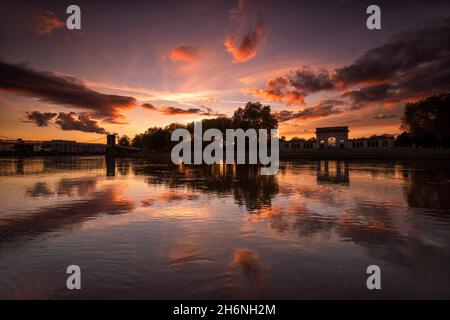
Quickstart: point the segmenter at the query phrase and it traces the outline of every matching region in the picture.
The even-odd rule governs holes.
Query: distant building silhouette
[[[314,141],[304,141],[300,140],[280,141],[280,148],[283,150],[316,149],[352,149],[375,148],[384,148],[386,149],[394,147],[394,137],[389,135],[375,136],[368,138],[349,139],[348,136],[349,131],[348,126],[340,126],[336,127],[326,127],[316,128],[316,137]]]
[[[0,153],[24,155],[41,154],[103,154],[105,151],[106,145],[97,143],[80,143],[75,141],[65,140],[57,140],[39,141],[18,139],[16,140],[0,140]]]
[[[140,148],[126,147],[116,145],[116,134],[109,134],[106,136],[107,144],[97,143],[84,143],[68,140],[52,140],[44,141],[15,139],[17,140],[0,140],[0,155],[38,155],[42,154],[57,155],[99,154],[106,154],[110,153],[114,156],[121,156],[133,153],[139,152]]]

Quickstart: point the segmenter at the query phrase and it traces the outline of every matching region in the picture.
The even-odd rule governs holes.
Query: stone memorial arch
[[[316,128],[316,139],[317,147],[325,149],[332,148],[346,148],[348,141],[348,133],[349,131],[347,126],[343,126],[339,127],[330,127]]]

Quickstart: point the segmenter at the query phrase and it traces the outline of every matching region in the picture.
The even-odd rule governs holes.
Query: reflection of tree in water
[[[417,161],[412,163],[405,168],[404,175],[406,183],[405,186],[405,194],[409,206],[415,208],[427,208],[437,210],[446,210],[450,209],[450,161]]]
[[[278,192],[278,184],[275,176],[266,176],[260,175],[256,166],[244,165],[212,165],[190,166],[182,166],[178,167],[167,165],[148,165],[150,166],[133,167],[135,174],[147,175],[148,184],[162,184],[172,188],[177,188],[185,186],[194,190],[209,193],[214,193],[220,195],[233,195],[236,203],[245,206],[248,211],[252,211],[269,206],[273,198]]]

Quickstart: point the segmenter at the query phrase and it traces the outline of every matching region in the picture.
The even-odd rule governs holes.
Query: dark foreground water
[[[174,167],[150,164],[140,160],[132,161],[119,160],[107,167],[103,158],[62,157],[37,159],[0,159],[0,298],[202,298],[446,298],[450,298],[450,166],[448,162],[346,162],[328,161],[282,162],[280,172],[275,176],[259,176],[252,167]],[[69,291],[66,287],[66,267],[73,264],[80,265],[82,272],[82,290]],[[366,267],[372,264],[380,266],[382,290],[370,292],[366,286]]]

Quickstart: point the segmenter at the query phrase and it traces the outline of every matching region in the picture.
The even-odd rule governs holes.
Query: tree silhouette
[[[248,102],[244,108],[238,108],[232,117],[221,116],[214,118],[202,120],[202,127],[203,131],[212,128],[220,130],[225,137],[226,129],[234,129],[241,128],[245,130],[252,128],[256,130],[261,129],[270,129],[278,127],[278,121],[271,113],[270,106],[263,106],[258,102]],[[138,147],[146,151],[169,151],[173,145],[178,142],[171,142],[171,135],[174,130],[180,128],[186,128],[192,135],[194,131],[194,121],[185,125],[177,123],[173,123],[165,127],[152,127],[143,133],[135,135],[131,143],[133,147]]]
[[[130,146],[131,142],[131,139],[126,135],[124,135],[119,138],[118,143],[121,146]]]
[[[428,147],[434,147],[438,146],[443,147],[450,147],[450,94],[446,93],[447,94],[433,95],[413,103],[406,104],[404,113],[401,120],[402,122],[401,128],[407,133],[411,140],[411,142],[419,146]]]

